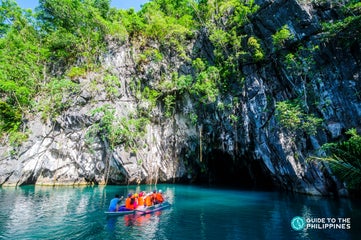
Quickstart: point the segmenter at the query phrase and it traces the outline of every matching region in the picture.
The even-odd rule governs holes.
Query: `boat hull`
[[[103,212],[108,216],[121,216],[130,214],[134,214],[143,215],[152,213],[167,208],[171,206],[171,204],[167,202],[163,202],[165,203],[158,204],[150,207],[148,207],[143,210],[122,211],[110,212],[109,211]]]
[[[108,216],[120,216],[124,215],[133,214],[136,212],[133,210],[131,211],[124,211],[108,212],[109,211],[103,212]]]
[[[154,206],[148,207],[147,209],[143,210],[136,210],[136,214],[145,215],[143,214],[148,214],[162,210],[171,206],[171,204],[167,202],[163,202],[165,203],[158,204]]]

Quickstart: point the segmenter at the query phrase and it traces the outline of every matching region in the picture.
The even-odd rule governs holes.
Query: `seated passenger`
[[[144,203],[146,207],[152,206],[153,204],[153,195],[150,193],[146,195],[145,199],[145,203]]]
[[[138,201],[139,195],[136,193],[132,196],[134,209],[136,209],[138,206]]]
[[[120,204],[121,199],[117,193],[114,198],[110,201],[110,204],[108,210],[109,212],[113,212],[118,211],[119,207],[119,202]]]
[[[159,190],[157,194],[156,192],[156,201],[155,199],[156,204],[160,204],[160,203],[164,202],[164,198],[162,194],[162,190]]]
[[[134,198],[132,198],[132,194],[130,193],[129,192],[128,196],[125,201],[125,208],[128,210],[134,210]]]
[[[140,192],[138,198],[138,208],[142,208],[146,205],[145,204],[144,192]]]
[[[155,190],[153,190],[152,198],[153,204],[157,204],[157,191]]]

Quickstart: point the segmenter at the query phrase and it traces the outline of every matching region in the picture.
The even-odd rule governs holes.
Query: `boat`
[[[112,211],[114,212],[107,211],[103,212],[108,216],[121,216],[130,214],[134,214],[135,212],[135,210],[131,210],[129,211]]]
[[[131,214],[135,214],[142,215],[149,214],[154,212],[159,211],[166,208],[171,206],[172,205],[168,202],[163,202],[163,203],[148,207],[143,210],[137,209],[138,210],[122,211],[117,211],[113,212],[107,211],[103,212],[108,216],[121,216]]]
[[[170,203],[166,201],[167,202],[165,202],[148,207],[146,209],[142,210],[135,210],[137,214],[143,215],[148,214],[170,207],[171,205]]]

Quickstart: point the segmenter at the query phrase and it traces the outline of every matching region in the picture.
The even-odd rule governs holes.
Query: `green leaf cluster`
[[[255,4],[253,0],[249,1],[229,0],[223,1],[213,0],[211,1],[200,1],[198,9],[201,9],[207,13],[202,15],[201,25],[205,28],[209,35],[209,39],[214,46],[214,55],[216,59],[215,65],[220,71],[222,86],[221,90],[225,92],[232,89],[235,85],[242,83],[238,80],[242,78],[238,69],[240,64],[248,62],[256,62],[264,59],[264,52],[260,40],[253,36],[248,36],[243,28],[249,21],[249,16],[256,12],[259,7]]]
[[[87,133],[87,140],[91,143],[93,139],[98,135],[103,141],[107,141],[111,149],[113,149],[117,146],[123,144],[127,147],[134,150],[138,148],[140,138],[144,136],[146,132],[146,127],[149,122],[148,118],[143,118],[131,117],[131,116],[119,118],[116,115],[115,108],[107,104],[95,109],[90,113],[93,115],[100,114],[101,116],[99,121],[91,127]]]
[[[110,0],[66,0],[62,1],[54,0],[40,0],[37,10],[37,17],[39,20],[39,24],[53,59],[57,61],[61,61],[64,65],[70,66],[80,59],[87,68],[91,68],[105,48],[105,39],[111,35],[116,38],[124,40],[127,36],[126,31],[122,28],[123,26],[108,20],[108,15],[110,8]]]
[[[220,72],[218,68],[214,66],[208,66],[208,67],[198,73],[196,77],[196,82],[193,84],[191,90],[190,88],[190,93],[196,95],[203,104],[214,103],[219,95],[219,94],[220,74]]]
[[[98,58],[105,46],[105,39],[116,30],[118,34],[117,24],[107,20],[109,9],[109,0],[66,0],[62,1],[48,0],[40,0],[35,13],[30,10],[22,10],[14,0],[2,0],[0,5],[0,93],[2,104],[2,109],[13,109],[6,114],[2,111],[0,130],[7,132],[14,131],[21,128],[22,120],[29,112],[30,108],[40,110],[44,118],[54,118],[70,105],[70,101],[65,98],[74,91],[74,84],[64,78],[64,75],[72,79],[83,76],[97,64]],[[57,72],[57,76],[52,79],[53,72]],[[78,66],[74,66],[76,61]]]
[[[115,76],[110,74],[106,74],[103,78],[103,83],[108,99],[112,99],[113,100],[121,96],[120,92],[119,88],[121,87],[121,84],[119,78]]]
[[[249,47],[251,54],[253,57],[255,61],[259,61],[264,59],[264,53],[262,49],[258,39],[252,36],[248,39],[247,43]]]
[[[314,135],[317,133],[317,129],[321,126],[322,119],[316,117],[312,114],[306,114],[302,108],[300,102],[297,100],[288,100],[286,101],[281,101],[276,104],[276,117],[282,126],[292,131],[303,131],[310,135]]]
[[[155,107],[158,99],[161,93],[158,91],[154,89],[151,89],[147,86],[146,86],[143,91],[142,94],[142,99],[149,102],[151,108]]]
[[[311,160],[319,160],[324,161],[330,164],[332,170],[336,176],[346,183],[348,190],[360,192],[361,190],[361,137],[354,128],[347,131],[346,134],[350,137],[346,140],[335,143],[328,143],[323,145],[321,149],[325,150],[327,155],[324,157],[312,157]]]
[[[54,78],[47,83],[45,85],[42,89],[43,92],[46,92],[46,97],[39,103],[38,108],[41,111],[43,120],[50,119],[54,119],[63,111],[69,108],[74,102],[75,98],[70,96],[75,96],[79,91],[79,85],[75,83],[68,79],[62,79]]]
[[[273,44],[277,50],[281,48],[285,46],[284,45],[286,41],[294,38],[294,36],[290,31],[288,25],[284,25],[282,28],[273,35],[272,36]]]
[[[360,26],[361,24],[361,2],[358,0],[352,0],[348,1],[334,1],[332,4],[339,7],[341,14],[341,19],[333,19],[322,24],[325,40],[334,39],[340,39],[346,45],[350,45],[358,40],[361,36]]]
[[[11,0],[4,0],[0,2],[0,95],[1,99],[0,126],[1,132],[8,132],[13,133],[19,130],[22,123],[22,119],[29,107],[33,106],[34,98],[40,87],[43,77],[43,71],[48,53],[47,49],[42,44],[39,33],[34,26],[34,19],[31,12],[27,12],[18,7],[15,1]]]
[[[7,103],[3,101],[0,101],[0,133],[17,131],[18,130],[21,123],[22,117],[21,113],[18,109],[14,109],[12,106]]]

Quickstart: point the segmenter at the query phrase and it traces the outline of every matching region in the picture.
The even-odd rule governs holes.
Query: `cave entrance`
[[[217,150],[212,152],[207,156],[208,178],[208,183],[214,185],[218,185],[235,187],[246,188],[271,189],[275,188],[274,182],[270,174],[266,170],[261,161],[247,158],[243,156],[236,159],[234,159],[228,154]]]

